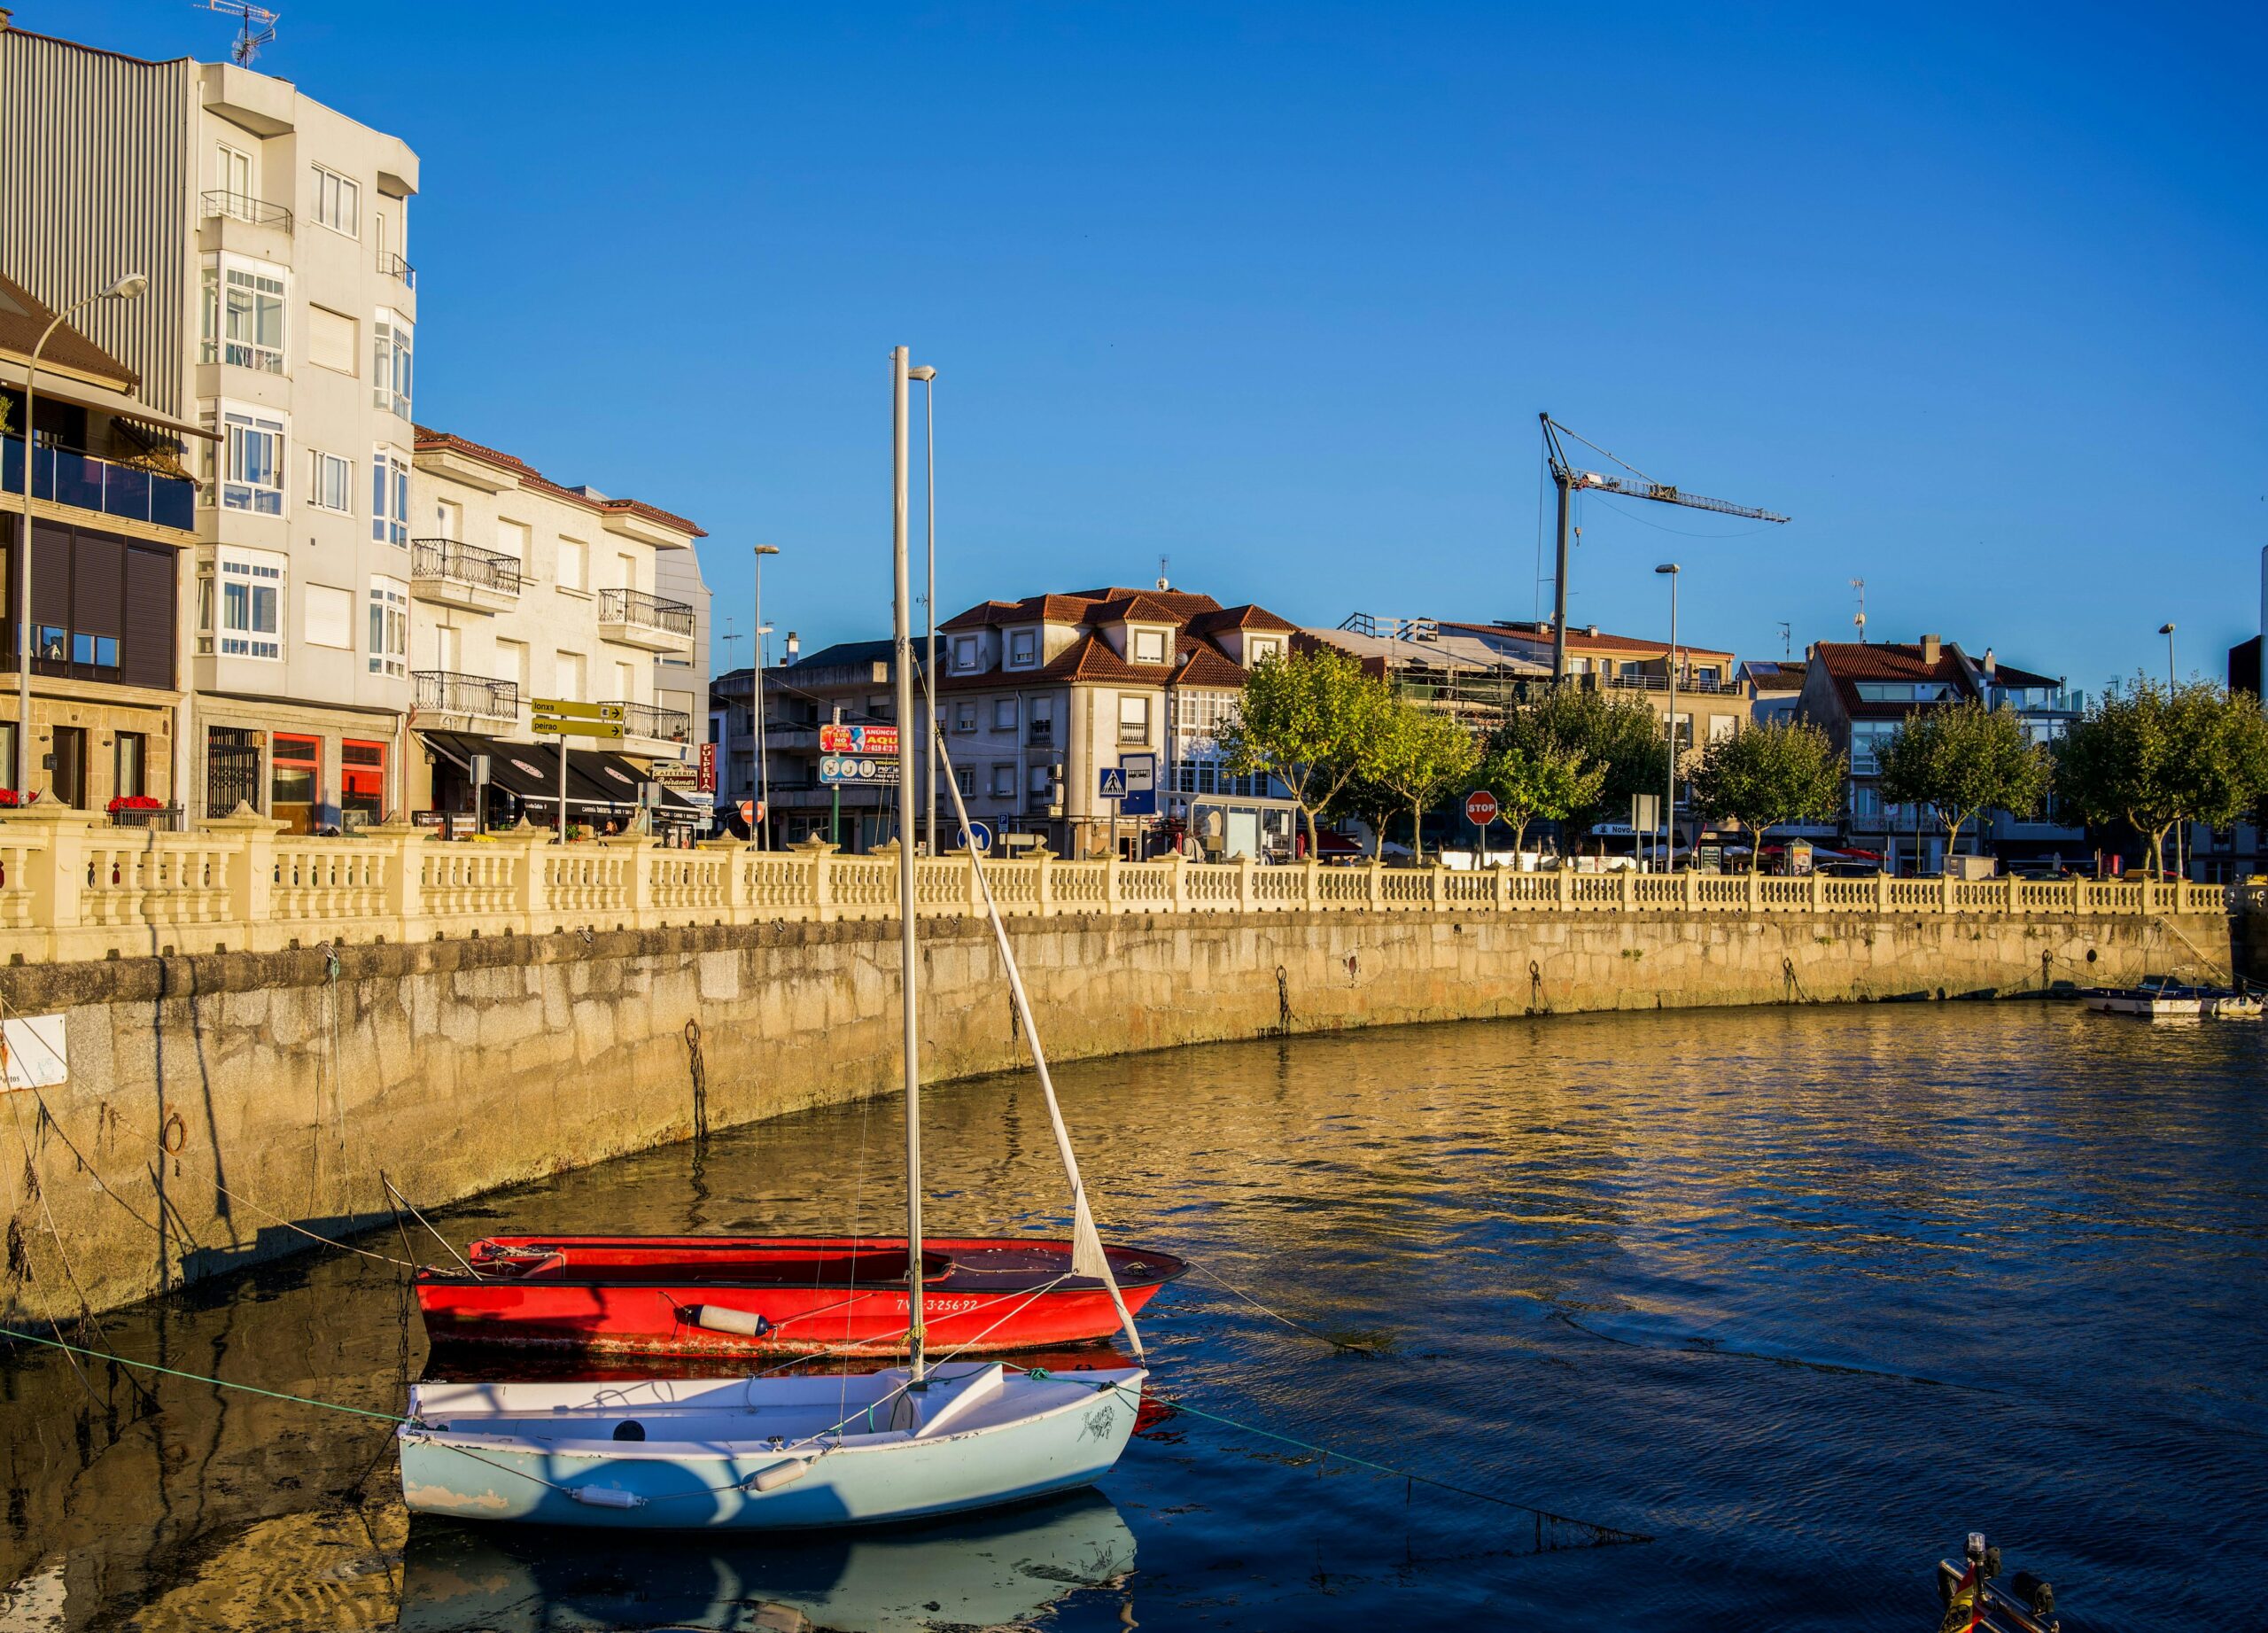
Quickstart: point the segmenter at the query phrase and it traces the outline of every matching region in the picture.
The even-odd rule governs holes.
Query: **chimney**
[[[1984,656],[1982,665],[1984,672],[1988,678],[1997,677],[1997,662],[1993,649],[1989,645]]]
[[[788,665],[794,665],[798,660],[800,650],[799,634],[791,629],[786,636],[784,664]]]
[[[1942,650],[1942,643],[1939,636],[1932,634],[1922,635],[1920,642],[1921,660],[1926,665],[1933,666],[1939,662]]]
[[[13,12],[8,8],[0,6],[0,32],[7,31]]]

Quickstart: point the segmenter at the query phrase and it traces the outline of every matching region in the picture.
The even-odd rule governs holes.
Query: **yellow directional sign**
[[[619,720],[598,720],[546,717],[539,715],[532,720],[532,730],[538,735],[571,735],[619,742],[625,736],[625,726]]]
[[[537,698],[531,701],[532,712],[538,716],[549,715],[567,719],[619,722],[625,719],[625,706],[619,703],[582,703],[552,699]]]

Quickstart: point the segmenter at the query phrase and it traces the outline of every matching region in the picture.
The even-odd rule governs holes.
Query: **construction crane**
[[[1557,523],[1553,632],[1553,671],[1555,680],[1564,680],[1567,673],[1566,642],[1570,527],[1573,494],[1581,489],[1695,508],[1726,515],[1777,524],[1788,523],[1790,517],[1767,510],[1685,492],[1674,486],[1653,481],[1623,460],[1569,430],[1546,412],[1540,414],[1546,460],[1557,494]],[[1628,478],[1575,468],[1568,459],[1560,439],[1562,434],[1599,453],[1632,473]]]

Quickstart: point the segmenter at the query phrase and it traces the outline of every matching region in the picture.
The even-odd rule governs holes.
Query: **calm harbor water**
[[[2261,1310],[2268,1201],[2268,1030],[2233,1024],[2153,1029],[2043,1004],[1697,1012],[1508,1021],[1207,1047],[1066,1068],[1061,1086],[1109,1236],[1172,1248],[1301,1325],[1374,1342],[1379,1354],[1338,1352],[1194,1275],[1161,1295],[1145,1324],[1163,1396],[1198,1410],[1654,1540],[1592,1548],[1583,1528],[1370,1472],[1183,1411],[1138,1437],[1099,1494],[970,1522],[825,1542],[610,1545],[586,1534],[500,1533],[404,1515],[387,1424],[167,1378],[142,1383],[44,1351],[0,1356],[0,1633],[74,1629],[909,1629],[946,1627],[1349,1629],[1506,1626],[1918,1629],[1936,1625],[1931,1566],[1977,1528],[2055,1582],[2071,1629],[2257,1628],[2256,1566],[2268,1544],[2268,1348]],[[803,1115],[566,1177],[440,1215],[454,1238],[510,1228],[784,1231],[895,1228],[898,1105],[888,1101]],[[106,1343],[174,1367],[388,1412],[427,1361],[392,1264],[334,1254],[104,1323]],[[944,1234],[1054,1228],[1064,1203],[1035,1093],[1007,1077],[926,1094],[932,1228]]]

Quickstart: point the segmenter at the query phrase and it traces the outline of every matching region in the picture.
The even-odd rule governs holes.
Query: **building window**
[[[1138,629],[1132,632],[1132,661],[1144,664],[1160,665],[1166,662],[1166,633],[1153,629]]]
[[[374,323],[374,404],[405,419],[410,417],[412,396],[412,349],[413,326],[390,309],[378,309]]]
[[[408,673],[408,586],[398,579],[378,577],[372,579],[369,587],[367,657],[369,673],[401,677]]]
[[[1032,765],[1029,769],[1029,791],[1035,803],[1051,803],[1053,768],[1047,765]]]
[[[351,377],[355,373],[360,352],[357,320],[318,306],[309,306],[307,314],[307,362]]]
[[[963,797],[973,797],[975,791],[974,768],[963,766],[955,768],[955,782]]]
[[[979,641],[975,636],[964,635],[955,637],[952,645],[952,664],[956,672],[973,672],[978,668]]]
[[[1018,724],[1018,701],[1013,697],[994,699],[992,712],[992,728],[996,731],[1014,732]]]
[[[220,502],[223,508],[278,517],[284,512],[284,482],[285,424],[280,418],[225,408],[220,417],[225,439],[219,486]]]
[[[1149,741],[1149,696],[1144,694],[1119,694],[1119,725],[1118,740],[1121,744],[1146,745]]]
[[[409,513],[410,461],[407,455],[384,446],[373,450],[373,518],[372,535],[375,540],[405,546],[408,543]]]
[[[286,558],[279,554],[221,548],[218,561],[218,650],[221,655],[264,659],[280,659],[280,608],[284,585]],[[206,605],[200,586],[200,608]]]
[[[1280,655],[1280,643],[1274,640],[1254,639],[1249,642],[1248,663],[1254,665]]]
[[[1709,738],[1713,743],[1734,736],[1736,727],[1736,717],[1720,715],[1713,715],[1709,719]]]
[[[278,734],[272,738],[270,814],[286,822],[290,832],[307,833],[313,832],[319,788],[321,739]]]
[[[1015,792],[1015,768],[1014,765],[1001,764],[991,767],[990,793],[996,798],[1014,798]]]
[[[556,572],[556,581],[559,588],[580,591],[586,587],[587,568],[587,545],[579,540],[563,538],[559,541]]]
[[[1713,689],[1718,685],[1720,672],[1716,665],[1697,665],[1691,670],[1692,679],[1698,688]]]
[[[359,184],[319,166],[314,167],[315,207],[315,217],[320,224],[351,237],[359,237]]]
[[[977,706],[974,702],[963,701],[955,705],[954,725],[953,729],[958,734],[975,733],[977,726]]]
[[[343,740],[340,751],[341,769],[340,803],[345,818],[344,826],[351,828],[382,818],[384,809],[386,745],[381,742],[349,740]]]
[[[241,262],[217,257],[206,261],[203,270],[202,360],[282,374],[284,367],[286,290],[284,270],[256,262]]]
[[[1009,638],[1009,665],[1014,667],[1030,667],[1037,662],[1037,632],[1031,630],[1019,630],[1012,633]]]
[[[114,760],[113,795],[121,797],[142,797],[147,795],[147,737],[145,734],[120,732],[114,737]]]
[[[1052,724],[1052,697],[1030,698],[1027,711],[1029,743],[1037,746],[1052,746],[1053,739]]]
[[[1878,773],[1877,746],[1899,732],[1902,721],[1853,721],[1850,750],[1850,769],[1854,774],[1871,775]]]
[[[351,513],[352,463],[347,459],[312,449],[308,502],[315,508],[341,513]]]

